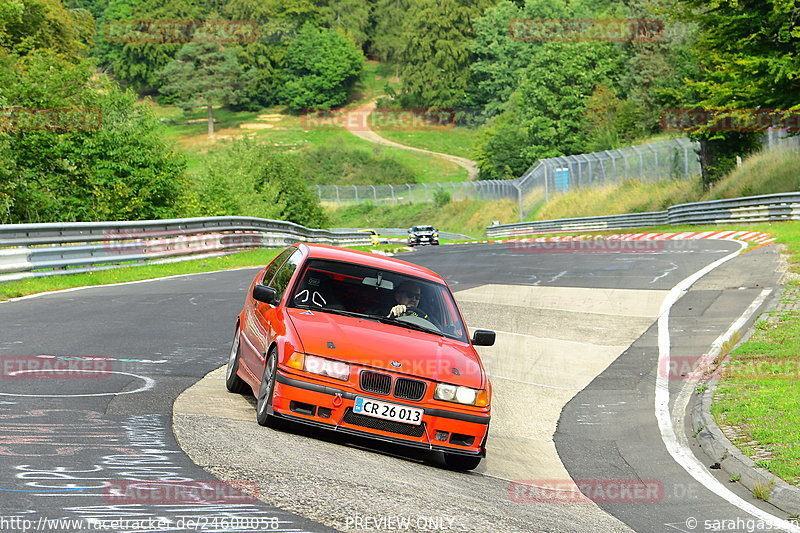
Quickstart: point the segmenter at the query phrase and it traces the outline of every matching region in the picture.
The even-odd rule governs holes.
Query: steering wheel
[[[406,306],[406,310],[399,316],[414,316],[419,317],[424,319],[428,319],[428,314],[421,309],[417,307],[410,306]]]

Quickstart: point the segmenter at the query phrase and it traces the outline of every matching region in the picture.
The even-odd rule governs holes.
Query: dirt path
[[[371,129],[368,118],[369,114],[376,108],[376,99],[367,104],[354,110],[348,112],[345,122],[345,127],[349,132],[358,137],[372,143],[430,154],[452,162],[466,169],[468,173],[468,181],[475,180],[479,172],[476,162],[462,157],[432,151],[405,145],[383,138]]]

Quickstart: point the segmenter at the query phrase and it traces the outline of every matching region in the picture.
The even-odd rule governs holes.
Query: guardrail
[[[0,225],[0,282],[33,277],[67,274],[115,268],[123,264],[138,264],[173,261],[226,254],[236,250],[257,247],[280,247],[301,241],[340,245],[361,245],[370,243],[369,234],[354,232],[336,232],[309,228],[289,222],[248,217],[209,217],[199,218],[143,221],[55,223]]]
[[[673,206],[664,211],[604,216],[549,220],[489,226],[486,233],[489,238],[507,237],[549,232],[572,231],[592,231],[610,229],[621,229],[665,225],[692,224],[696,225],[734,223],[753,223],[794,220],[800,220],[800,192],[796,192],[682,204]]]

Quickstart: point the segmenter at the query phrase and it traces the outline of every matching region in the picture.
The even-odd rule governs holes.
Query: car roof
[[[300,243],[295,246],[301,249],[305,247],[310,258],[324,259],[354,263],[374,268],[388,270],[403,274],[411,275],[439,283],[446,284],[440,276],[427,268],[404,261],[371,253],[319,244],[305,243]]]

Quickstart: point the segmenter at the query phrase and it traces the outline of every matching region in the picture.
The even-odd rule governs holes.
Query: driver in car
[[[387,317],[392,318],[399,317],[405,314],[413,314],[419,316],[420,312],[425,313],[418,308],[421,296],[421,289],[420,285],[411,281],[404,281],[394,290],[394,297],[396,304],[391,309]],[[414,310],[410,313],[406,313],[410,308]],[[420,318],[428,318],[426,314]]]

